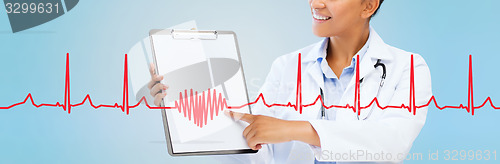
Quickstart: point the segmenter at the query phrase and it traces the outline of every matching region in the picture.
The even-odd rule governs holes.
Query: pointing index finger
[[[236,120],[241,120],[251,124],[252,123],[254,122],[254,115],[250,114],[236,112],[230,111],[226,111],[225,114],[229,115],[231,117]]]

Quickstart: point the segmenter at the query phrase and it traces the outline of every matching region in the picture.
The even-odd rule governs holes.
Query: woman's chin
[[[326,30],[321,30],[313,29],[313,34],[319,37],[329,37],[331,36],[330,32],[324,31]]]

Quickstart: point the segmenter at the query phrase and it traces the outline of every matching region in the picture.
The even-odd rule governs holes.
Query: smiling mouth
[[[312,15],[314,19],[321,20],[327,20],[331,19],[331,17],[319,15],[319,14],[313,11],[313,14]]]

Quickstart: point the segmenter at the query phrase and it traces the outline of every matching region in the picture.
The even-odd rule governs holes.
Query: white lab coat
[[[321,110],[320,103],[304,108],[302,115],[293,108],[283,107],[266,108],[260,101],[252,109],[253,114],[267,115],[286,120],[302,120],[309,121],[318,134],[321,142],[321,147],[315,147],[299,141],[294,141],[285,143],[265,145],[257,154],[233,155],[242,163],[314,163],[314,158],[320,161],[336,161],[340,163],[348,161],[370,161],[398,163],[404,159],[411,148],[413,142],[418,135],[425,122],[427,113],[427,107],[418,108],[415,116],[406,109],[389,109],[381,110],[375,104],[371,107],[362,110],[358,121],[357,114],[351,109],[326,109],[328,120],[320,120]],[[394,105],[409,105],[410,89],[410,62],[412,53],[401,50],[385,44],[376,32],[371,27],[369,45],[366,53],[360,61],[360,79],[364,78],[360,86],[361,106],[365,106],[377,96],[381,106]],[[268,104],[276,103],[285,104],[289,102],[295,104],[296,99],[298,54],[302,53],[302,86],[303,104],[311,104],[320,93],[319,87],[323,88],[323,75],[318,63],[315,64],[322,41],[276,59],[261,90]],[[413,54],[414,61],[415,101],[416,106],[426,104],[432,95],[430,72],[423,58],[417,54]],[[349,104],[354,105],[355,81],[353,76],[342,97],[339,105]],[[387,67],[387,73],[383,87],[380,87],[382,71],[381,67],[373,68],[378,58]],[[392,155],[390,161],[386,161],[388,157],[387,153]],[[356,159],[351,155],[356,151]],[[368,153],[373,155],[369,158]]]

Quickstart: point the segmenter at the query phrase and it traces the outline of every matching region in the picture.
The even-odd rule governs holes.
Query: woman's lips
[[[317,22],[324,22],[329,20],[330,18],[331,20],[331,17],[323,15],[320,14],[314,11],[313,10],[313,15],[312,13],[313,19]]]

